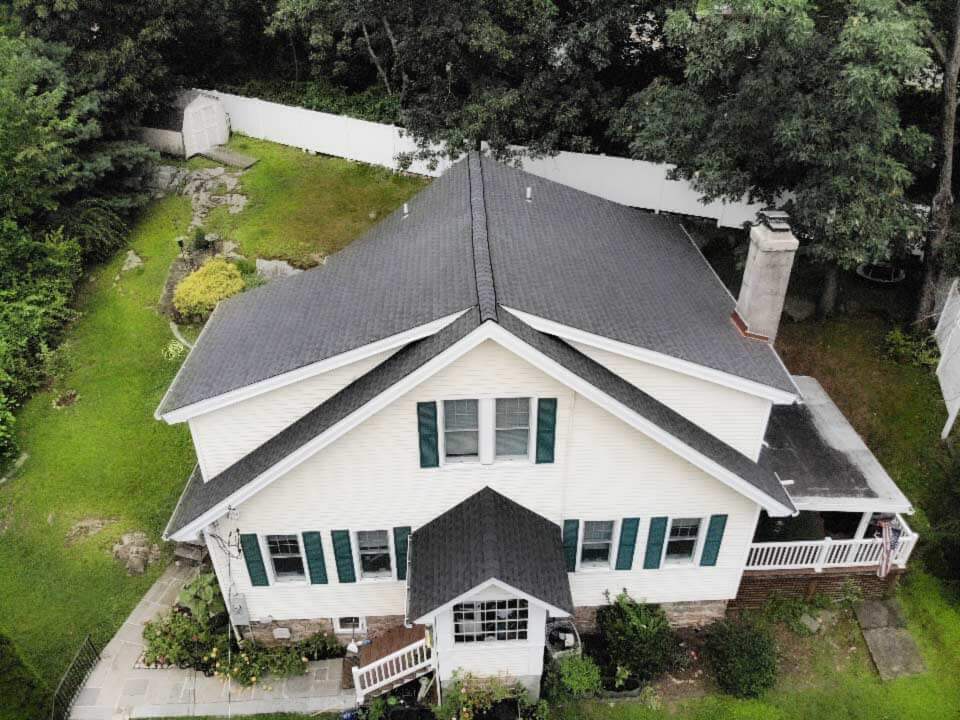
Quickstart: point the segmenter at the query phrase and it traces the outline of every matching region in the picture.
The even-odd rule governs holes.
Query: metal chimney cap
[[[758,222],[764,225],[774,232],[790,232],[791,228],[789,220],[789,214],[782,210],[770,209],[766,209],[758,212],[757,216]]]

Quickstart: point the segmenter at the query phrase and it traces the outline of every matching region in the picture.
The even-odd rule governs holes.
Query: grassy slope
[[[387,170],[340,159],[310,155],[299,151],[241,136],[234,136],[229,148],[261,158],[242,179],[242,191],[251,198],[243,214],[230,215],[225,208],[215,210],[207,220],[206,229],[238,242],[244,253],[251,257],[284,259],[303,267],[317,264],[317,255],[326,256],[341,249],[378,219],[389,213],[426,184],[426,180],[397,174]]]
[[[0,539],[0,587],[3,598],[0,623],[49,682],[55,682],[83,636],[89,632],[100,642],[106,641],[158,574],[158,568],[139,578],[129,578],[110,554],[111,545],[124,530],[140,529],[157,539],[194,459],[188,434],[183,427],[169,427],[153,420],[152,413],[177,367],[163,359],[160,352],[170,338],[167,322],[153,310],[168,267],[177,250],[172,240],[189,221],[189,202],[183,198],[170,198],[150,206],[134,229],[129,243],[144,261],[144,268],[125,274],[115,283],[125,253],[95,270],[79,292],[78,307],[83,315],[69,332],[66,353],[73,366],[53,390],[39,393],[26,404],[18,419],[18,442],[30,456],[20,473],[0,490],[0,511],[9,526]],[[98,534],[68,546],[65,537],[76,521],[87,517],[110,518],[116,522]],[[79,391],[77,404],[58,410],[51,405],[58,388]]]

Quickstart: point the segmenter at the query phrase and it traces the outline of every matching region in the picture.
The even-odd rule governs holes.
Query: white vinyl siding
[[[271,391],[191,419],[189,423],[204,480],[209,480],[356,379],[386,359],[394,351],[387,351],[276,390]]]
[[[773,403],[765,399],[614,353],[574,342],[576,348],[648,394],[689,419],[753,460],[758,459]]]
[[[606,591],[615,594],[623,588],[650,602],[727,599],[735,596],[758,512],[755,504],[698,469],[492,341],[486,341],[238,507],[238,520],[221,519],[217,534],[227,538],[232,529],[249,532],[321,530],[330,584],[252,588],[240,563],[232,562],[236,591],[244,594],[253,620],[269,616],[279,619],[404,614],[405,583],[390,580],[363,582],[342,584],[337,581],[330,530],[391,528],[404,525],[416,529],[487,485],[560,525],[564,517],[619,521],[628,516],[641,518],[633,571],[596,571],[570,574],[574,605],[604,605]],[[508,397],[557,397],[556,463],[544,464],[505,462],[454,469],[419,467],[416,402],[465,397],[465,392],[481,400]],[[650,517],[708,517],[717,512],[729,515],[716,567],[674,567],[657,570],[641,570]],[[209,546],[220,573],[226,575],[225,560],[213,541]],[[614,562],[619,534],[616,529],[611,550]]]

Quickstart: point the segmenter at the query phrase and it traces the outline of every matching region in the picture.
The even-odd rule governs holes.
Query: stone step
[[[206,546],[180,542],[176,544],[174,550],[174,554],[176,558],[187,561],[195,565],[200,565],[207,559],[208,553]]]

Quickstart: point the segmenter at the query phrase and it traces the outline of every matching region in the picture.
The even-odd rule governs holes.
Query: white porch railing
[[[879,564],[882,552],[881,540],[877,538],[846,540],[836,540],[829,537],[822,540],[809,541],[752,543],[746,565],[747,570],[768,570],[811,569],[819,573],[826,568],[869,566]],[[892,564],[903,569],[919,538],[909,527],[903,517],[898,516],[903,530],[899,543],[892,557]]]
[[[425,639],[416,642],[362,667],[352,667],[353,678],[358,704],[362,704],[367,696],[371,695],[379,689],[387,687],[400,680],[408,681],[425,674],[434,668],[431,650]]]

